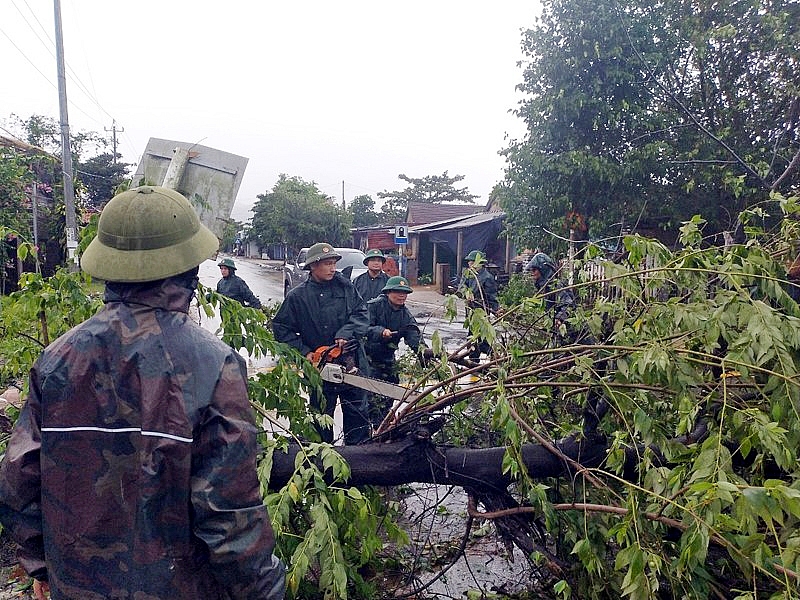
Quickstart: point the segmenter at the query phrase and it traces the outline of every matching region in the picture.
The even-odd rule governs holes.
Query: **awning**
[[[490,241],[495,239],[502,229],[502,223],[506,213],[498,211],[477,214],[457,219],[449,219],[445,221],[410,227],[409,234],[415,234],[425,236],[433,243],[446,243],[455,253],[457,249],[459,232],[463,235],[463,247],[473,249],[485,249]]]

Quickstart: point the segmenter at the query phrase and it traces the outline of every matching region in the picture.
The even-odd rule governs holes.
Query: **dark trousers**
[[[369,401],[369,418],[374,427],[377,428],[388,414],[395,400],[375,394],[371,394]],[[391,383],[399,384],[399,378],[397,364],[393,361],[389,362],[383,361],[372,361],[371,359],[370,364],[372,377]]]
[[[324,410],[322,408],[323,403],[317,392],[312,393],[310,402],[312,407],[332,417],[336,406],[337,398],[341,403],[343,418],[344,441],[346,445],[354,445],[362,442],[369,438],[369,422],[367,408],[366,391],[348,385],[323,382]],[[333,443],[333,429],[316,426],[322,440],[329,443]]]
[[[491,345],[483,338],[478,338],[475,343],[476,344],[471,351],[468,357],[473,360],[479,360],[482,353],[491,356],[492,349]]]

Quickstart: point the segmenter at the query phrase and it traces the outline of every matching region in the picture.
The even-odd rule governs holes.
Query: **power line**
[[[51,86],[57,89],[56,85],[50,80],[48,76],[43,73],[27,56],[2,28],[0,28],[0,33],[2,33],[15,48],[29,63]]]
[[[0,33],[2,33],[14,47],[31,66],[56,90],[59,90],[54,82],[37,67],[35,63],[28,57],[2,28],[0,28]],[[102,123],[93,116],[88,113],[73,101],[69,99],[69,104],[94,122],[102,126]]]
[[[11,0],[12,4],[26,24],[42,45],[46,49],[53,59],[57,58],[51,48],[53,42],[26,0],[23,0],[33,18],[42,30],[47,38],[47,42],[43,39],[32,25],[26,16],[13,0]],[[90,100],[93,104],[110,118],[114,118],[100,103],[96,97],[82,81],[70,64],[65,61],[67,70],[69,71],[68,75],[79,91]],[[97,124],[103,124],[95,118],[79,107],[72,100],[70,103]],[[32,62],[16,44],[12,41],[16,49],[32,64]],[[45,76],[46,79],[53,85],[51,81]],[[6,38],[10,37],[6,34]],[[43,72],[39,71],[43,76]]]

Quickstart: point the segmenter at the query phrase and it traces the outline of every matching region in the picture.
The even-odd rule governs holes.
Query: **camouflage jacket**
[[[263,306],[260,301],[253,293],[245,281],[232,272],[228,277],[222,278],[217,283],[216,291],[221,294],[237,301],[242,305],[259,309]]]
[[[48,346],[31,370],[29,396],[12,433],[0,471],[0,520],[20,546],[20,563],[33,577],[50,582],[52,598],[106,599],[111,598],[172,599],[281,599],[285,588],[284,565],[273,555],[274,537],[256,477],[257,439],[253,413],[247,398],[246,374],[242,359],[210,333],[193,323],[186,312],[193,292],[169,279],[154,284],[108,285],[104,309]]]
[[[367,302],[381,295],[381,291],[388,281],[389,277],[386,273],[382,272],[376,277],[372,278],[368,271],[358,276],[353,283],[364,301]]]

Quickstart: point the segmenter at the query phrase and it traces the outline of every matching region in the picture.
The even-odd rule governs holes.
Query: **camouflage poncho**
[[[12,434],[0,471],[0,520],[21,547],[20,561],[31,575],[50,582],[52,598],[224,599],[282,599],[285,567],[273,554],[274,538],[256,475],[257,434],[248,400],[243,361],[235,352],[190,320],[187,311],[193,291],[171,279],[145,284],[108,284],[105,309],[48,346],[31,371],[29,397]]]

